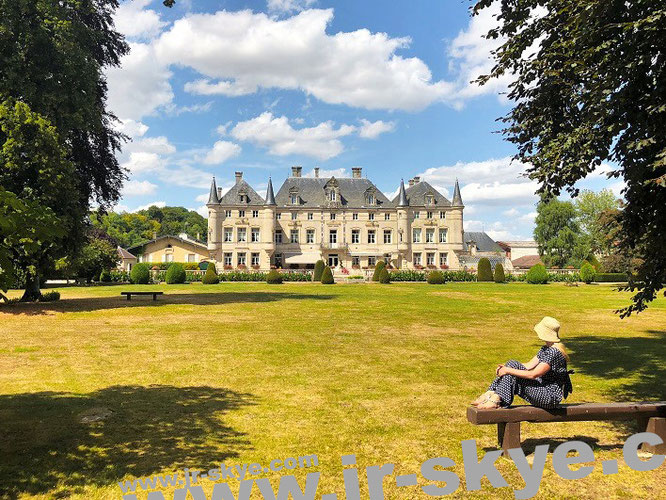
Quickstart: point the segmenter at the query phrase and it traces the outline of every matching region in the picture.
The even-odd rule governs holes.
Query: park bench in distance
[[[138,295],[142,296],[146,295],[148,296],[152,295],[153,299],[153,301],[156,301],[158,295],[163,295],[163,292],[159,291],[123,291],[125,292],[121,292],[121,295],[127,296],[127,301],[131,300],[131,296],[134,295]]]
[[[655,433],[665,442],[661,445],[653,446],[643,445],[643,451],[662,454],[666,453],[666,401],[662,402],[608,403],[597,403],[565,404],[553,409],[545,409],[527,405],[496,409],[479,409],[475,407],[467,407],[467,417],[470,423],[477,425],[497,424],[499,446],[503,449],[503,454],[508,457],[508,449],[521,447],[520,422],[540,423],[555,422],[585,421],[636,420],[639,425],[639,432],[645,431]]]

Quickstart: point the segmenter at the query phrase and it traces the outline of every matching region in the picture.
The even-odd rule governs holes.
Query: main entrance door
[[[339,259],[337,254],[330,254],[328,257],[328,266],[332,268],[337,267],[339,264]]]

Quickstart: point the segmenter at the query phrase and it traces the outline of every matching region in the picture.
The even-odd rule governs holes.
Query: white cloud
[[[234,143],[226,141],[217,141],[214,145],[212,149],[208,152],[203,160],[203,163],[209,165],[215,165],[220,164],[231,158],[239,155],[241,151],[241,147]]]
[[[319,178],[329,178],[334,176],[337,178],[345,177],[349,177],[348,171],[344,168],[340,168],[336,169],[319,169]],[[304,177],[313,178],[315,177],[314,169],[305,174]]]
[[[299,89],[323,101],[371,109],[420,110],[434,102],[450,100],[454,87],[451,83],[433,80],[429,67],[421,59],[404,57],[395,53],[410,46],[410,38],[392,38],[384,33],[373,33],[366,29],[329,35],[326,30],[333,18],[333,10],[311,9],[282,20],[248,10],[235,12],[221,11],[211,14],[189,15],[177,21],[155,41],[156,56],[161,63],[192,67],[204,77],[185,86],[187,91],[207,95],[218,94],[230,96],[247,95],[263,88]]]
[[[195,198],[197,202],[204,203],[205,203],[208,201],[209,197],[209,193],[207,192],[199,195]]]
[[[136,196],[140,196],[154,194],[156,191],[158,186],[148,181],[144,181],[130,180],[125,183],[122,190],[122,197]]]
[[[175,146],[164,136],[157,136],[155,137],[146,137],[139,140],[136,140],[126,144],[124,149],[128,152],[136,151],[166,155],[172,154],[176,152]]]
[[[291,126],[287,117],[275,117],[269,112],[265,112],[260,115],[247,121],[237,123],[231,132],[232,136],[238,140],[251,142],[268,149],[270,154],[281,156],[300,154],[323,160],[327,160],[340,154],[345,149],[338,138],[350,135],[357,129],[353,126],[343,125],[336,129],[333,122],[324,122],[314,127],[295,129]]]
[[[136,121],[131,119],[125,119],[116,124],[117,130],[131,137],[141,137],[148,131],[149,127],[140,121]]]
[[[140,174],[159,171],[164,165],[164,161],[157,153],[149,152],[143,152],[137,151],[130,154],[129,160],[121,165],[122,167],[127,169],[134,174]]]
[[[142,210],[146,210],[152,206],[155,206],[159,208],[163,208],[167,205],[165,201],[155,201],[139,207],[133,210],[133,212],[137,212]]]
[[[504,211],[502,214],[507,217],[513,217],[517,216],[520,212],[516,209],[514,208],[510,208],[510,209]]]
[[[201,205],[203,206],[199,206],[195,211],[205,218],[208,218],[208,209],[206,205]]]
[[[130,43],[131,50],[129,54],[123,57],[119,68],[111,68],[107,70],[108,88],[108,106],[111,111],[124,121],[128,119],[138,120],[145,116],[154,114],[158,109],[171,106],[174,96],[169,80],[172,74],[168,67],[157,60],[152,45],[141,43]]]
[[[375,122],[371,122],[366,119],[361,119],[361,124],[359,135],[362,138],[370,139],[374,139],[383,133],[390,132],[394,131],[396,124],[394,121],[386,122],[379,120]]]
[[[114,16],[114,23],[117,30],[125,35],[129,38],[152,38],[158,35],[166,23],[162,21],[159,14],[155,10],[145,8],[154,0],[127,0],[120,5]]]
[[[317,0],[267,0],[267,7],[269,12],[278,14],[283,13],[288,13],[299,12],[315,4]]]
[[[220,125],[216,128],[216,132],[221,136],[227,136],[229,127],[232,125],[232,121],[229,121],[224,124]]]

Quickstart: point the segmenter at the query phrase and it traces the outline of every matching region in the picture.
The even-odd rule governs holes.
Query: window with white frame
[[[368,230],[367,236],[368,238],[368,244],[375,244],[376,242],[376,234],[375,230]]]
[[[298,195],[291,195],[290,200],[291,204],[294,205],[298,205],[299,203],[299,199]]]
[[[274,256],[274,263],[275,267],[280,268],[282,268],[282,254],[280,253],[276,253]]]
[[[421,253],[414,253],[413,256],[413,263],[415,266],[419,266],[422,265],[422,257]]]
[[[298,214],[296,212],[292,212],[291,215],[291,220],[297,220]]]
[[[376,257],[374,256],[369,256],[368,259],[368,266],[375,266],[376,264]]]
[[[444,211],[440,211],[439,214],[439,218],[441,219],[445,219],[446,217],[446,212]]]
[[[413,243],[421,243],[422,232],[421,228],[414,228],[413,231]]]
[[[237,256],[237,264],[238,266],[242,266],[246,265],[246,253],[242,252],[244,253],[238,253]]]
[[[239,217],[245,217],[245,210],[239,210]]]
[[[275,243],[277,244],[281,244],[283,241],[283,235],[282,230],[278,229],[279,230],[275,230]]]
[[[391,219],[390,213],[385,213],[385,220],[388,221]]]
[[[384,244],[391,244],[392,242],[392,231],[390,230],[384,230],[383,237]]]
[[[414,219],[419,219],[420,217],[420,213],[421,212],[417,211],[415,212],[414,213]]]
[[[439,243],[447,243],[448,235],[448,230],[446,229],[440,229],[439,232]]]
[[[356,256],[352,256],[352,266],[360,266],[360,257]]]
[[[246,233],[247,229],[245,228],[238,228],[237,231],[237,241],[240,242],[245,242],[247,241],[247,237]]]
[[[227,266],[232,266],[232,260],[233,254],[231,253],[224,253],[224,265]]]
[[[427,229],[426,232],[426,243],[434,243],[434,239],[435,231],[434,229]]]
[[[164,255],[164,261],[167,262],[173,262],[173,254],[171,253]]]
[[[307,220],[313,220],[313,213],[311,212],[310,211],[307,215]]]
[[[358,229],[353,229],[351,235],[351,243],[354,244],[359,244],[360,242],[360,230]]]
[[[330,190],[329,193],[329,200],[333,202],[337,201],[337,194],[335,190]]]
[[[353,213],[352,216],[352,220],[358,220],[358,213]]]
[[[293,243],[298,243],[299,241],[299,231],[296,229],[292,229],[290,235],[290,242]]]
[[[336,215],[335,213],[331,213],[330,216],[330,220],[336,220]]]
[[[375,198],[374,194],[369,194],[368,197],[368,204],[370,205],[374,205],[375,203]]]
[[[427,219],[433,219],[433,213],[432,211],[428,211],[427,214]]]
[[[187,261],[188,263],[192,263],[196,262],[196,255],[194,254],[188,254],[187,257]]]
[[[251,242],[255,243],[260,242],[260,229],[258,228],[252,228],[251,231]]]
[[[306,243],[309,244],[314,244],[315,240],[315,230],[313,229],[307,229],[306,234]]]
[[[337,230],[330,230],[329,233],[329,243],[332,244],[336,244],[337,242]]]
[[[225,217],[231,217],[232,215],[232,211],[230,210],[225,210]]]
[[[434,196],[432,195],[427,195],[426,198],[426,204],[430,205],[434,204]]]
[[[370,214],[369,212],[369,219],[370,221],[374,221],[375,219],[375,214],[371,212]]]
[[[280,220],[281,218],[281,213],[277,212],[276,215],[276,220]]]
[[[429,266],[434,266],[435,264],[435,253],[427,253],[426,256],[426,264]]]
[[[229,227],[225,227],[224,230],[224,242],[233,242],[233,228]]]
[[[443,252],[445,253],[439,253],[439,260],[440,266],[448,265],[448,253]]]
[[[252,217],[254,218],[258,218],[259,216],[259,211],[257,210],[252,210]]]
[[[251,265],[254,266],[259,266],[260,264],[260,254],[258,253],[252,253],[251,256]]]

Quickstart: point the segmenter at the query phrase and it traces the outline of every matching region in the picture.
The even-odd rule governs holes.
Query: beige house
[[[178,236],[165,235],[127,249],[127,253],[135,254],[138,262],[153,263],[170,262],[193,263],[209,260],[209,253],[206,244],[189,238],[185,233]]]
[[[117,247],[118,259],[119,257],[117,268],[119,271],[123,271],[130,272],[133,266],[137,262],[137,258],[133,254],[119,246]]]
[[[352,168],[352,178],[320,178],[316,168],[314,177],[302,177],[302,167],[293,167],[291,173],[275,195],[270,178],[264,199],[243,179],[242,172],[236,172],[236,183],[223,197],[213,178],[208,203],[208,255],[221,270],[242,267],[261,269],[278,268],[310,268],[321,258],[330,266],[352,269],[371,267],[380,259],[385,259],[397,268],[463,268],[458,257],[469,253],[464,242],[463,223],[463,204],[458,183],[455,184],[453,200],[449,201],[431,185],[417,177],[410,180],[407,187],[401,182],[398,195],[391,201],[369,180],[362,177],[362,168]]]

